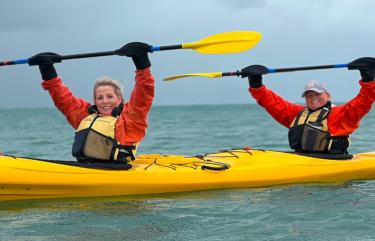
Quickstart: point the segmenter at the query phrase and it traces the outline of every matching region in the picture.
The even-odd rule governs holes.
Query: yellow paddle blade
[[[261,39],[261,35],[259,32],[247,31],[236,31],[232,32],[226,32],[213,35],[202,39],[196,42],[190,43],[183,43],[182,46],[183,49],[190,48],[188,49],[193,49],[200,53],[207,54],[216,54],[237,53],[245,51],[255,46]]]
[[[163,79],[165,81],[169,81],[182,78],[189,77],[204,77],[213,78],[222,77],[222,72],[213,72],[209,73],[197,73],[185,74],[173,76],[170,76]]]

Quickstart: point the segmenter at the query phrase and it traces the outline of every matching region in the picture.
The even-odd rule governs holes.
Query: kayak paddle
[[[257,32],[249,31],[236,31],[232,32],[225,32],[213,35],[202,39],[196,42],[177,44],[178,45],[156,46],[152,46],[148,52],[181,49],[192,49],[200,53],[207,54],[222,54],[237,53],[245,51],[251,48],[257,44],[261,39],[261,34]],[[107,51],[103,52],[99,52],[68,55],[62,56],[62,60],[84,58],[105,56],[116,55],[115,51]],[[27,64],[29,59],[20,59],[18,60],[4,61],[0,62],[0,66],[12,65],[21,64]]]
[[[180,78],[191,77],[204,77],[213,78],[229,76],[241,76],[241,72],[242,71],[238,70],[237,71],[227,72],[221,72],[199,73],[194,73],[186,74],[171,76],[165,78],[162,80],[168,81],[175,80]],[[275,68],[277,69],[268,68],[268,70],[267,74],[269,73],[290,72],[294,71],[313,70],[323,69],[336,68],[343,68],[348,67],[348,64],[337,64],[335,65],[331,65],[309,66],[302,67],[280,68]]]

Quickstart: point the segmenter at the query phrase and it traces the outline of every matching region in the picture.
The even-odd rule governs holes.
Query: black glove
[[[362,57],[364,58],[359,58],[353,61],[348,64],[348,69],[352,70],[354,69],[359,70],[362,77],[362,81],[367,82],[374,80],[375,74],[375,58],[369,57]]]
[[[250,87],[254,88],[258,88],[262,86],[262,75],[268,73],[268,68],[264,67],[266,66],[258,65],[251,65],[241,70],[241,78],[248,77]]]
[[[28,63],[30,66],[39,65],[39,69],[43,80],[49,80],[54,78],[58,76],[55,69],[53,65],[55,63],[60,63],[62,60],[62,56],[59,55],[55,53],[49,52],[43,52],[45,53],[40,53],[36,55],[35,55],[28,59]]]
[[[148,53],[151,49],[152,46],[149,45],[144,43],[138,42],[132,42],[125,45],[119,49],[115,50],[116,55],[131,57],[138,71],[139,70],[144,69],[150,67],[151,65],[150,61],[148,57]]]

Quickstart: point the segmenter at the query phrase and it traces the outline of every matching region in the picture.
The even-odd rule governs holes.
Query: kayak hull
[[[362,153],[354,155],[351,160],[330,160],[303,156],[284,152],[253,150],[249,151],[241,150],[231,150],[198,157],[169,156],[155,154],[141,155],[132,163],[133,167],[129,170],[109,170],[86,168],[55,163],[48,161],[17,157],[5,156],[0,157],[0,201],[11,200],[49,198],[77,197],[136,195],[218,189],[252,187],[265,187],[277,185],[316,183],[342,183],[355,180],[366,180],[375,179],[375,153]],[[226,164],[229,168],[225,170],[213,170],[202,168],[202,166],[220,167]]]

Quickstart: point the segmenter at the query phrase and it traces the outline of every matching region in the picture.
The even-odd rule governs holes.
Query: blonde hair
[[[122,85],[118,80],[113,80],[112,78],[105,76],[96,80],[94,85],[93,90],[94,102],[96,98],[96,91],[98,87],[103,86],[112,86],[114,89],[116,96],[123,100]]]

